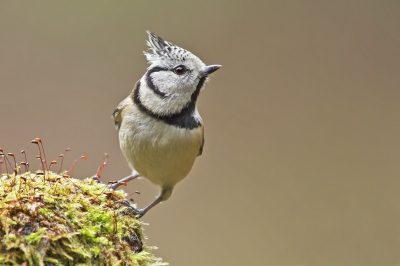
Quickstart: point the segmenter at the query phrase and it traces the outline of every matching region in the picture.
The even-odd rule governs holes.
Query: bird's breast
[[[128,162],[138,173],[159,186],[174,185],[184,178],[190,171],[198,154],[202,141],[203,128],[199,127],[191,130],[173,126],[143,114],[135,105],[124,108],[123,120],[119,132],[120,147]]]

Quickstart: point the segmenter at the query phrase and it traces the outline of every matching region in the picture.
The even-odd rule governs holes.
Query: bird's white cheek
[[[160,114],[166,114],[177,113],[181,110],[187,106],[191,99],[191,94],[193,93],[194,89],[190,87],[185,87],[178,90],[174,87],[174,93],[168,93],[166,98],[164,98],[157,94],[150,88],[146,84],[146,83],[143,77],[141,81],[140,92],[140,100],[144,106],[155,113]],[[161,88],[167,88],[167,84],[157,87],[161,92]],[[163,90],[166,91],[166,89]],[[172,89],[169,90],[172,91]]]

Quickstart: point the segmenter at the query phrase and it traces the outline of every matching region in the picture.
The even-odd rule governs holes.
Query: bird
[[[150,65],[145,73],[136,83],[132,91],[117,107],[112,114],[118,134],[120,148],[132,171],[130,175],[112,184],[110,188],[115,190],[122,184],[139,177],[144,177],[154,184],[160,187],[160,193],[156,199],[144,208],[140,209],[135,208],[126,200],[120,201],[125,205],[139,218],[146,214],[153,207],[169,198],[176,184],[185,178],[191,170],[196,158],[202,154],[204,145],[204,125],[197,108],[197,101],[200,93],[204,88],[210,74],[218,70],[222,65],[207,65],[195,55],[189,51],[167,41],[147,30],[149,51],[143,53]]]

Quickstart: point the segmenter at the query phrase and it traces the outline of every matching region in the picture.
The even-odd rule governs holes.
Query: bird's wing
[[[204,137],[204,129],[203,127],[202,134],[202,140],[201,145],[199,149],[199,151],[197,156],[203,155],[202,154],[205,140]]]
[[[121,110],[121,105],[120,103],[114,111],[113,111],[112,115],[113,121],[114,119],[115,128],[118,130],[120,126],[121,120],[120,112]]]
[[[118,130],[120,127],[122,120],[122,110],[130,99],[128,97],[122,101],[115,109],[112,114],[112,117],[114,121],[115,127]]]
[[[134,88],[129,96],[127,97],[121,102],[119,104],[115,109],[112,114],[112,117],[114,121],[115,127],[118,131],[119,130],[122,120],[122,115],[121,113],[123,109],[126,105],[133,104],[132,101],[132,96],[139,83],[139,81],[135,84]]]

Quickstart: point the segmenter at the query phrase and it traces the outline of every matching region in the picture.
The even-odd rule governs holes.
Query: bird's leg
[[[167,186],[162,188],[160,196],[157,197],[154,201],[144,208],[142,209],[137,209],[132,206],[127,200],[123,200],[117,201],[127,206],[129,210],[139,217],[138,218],[142,217],[148,211],[159,203],[168,199],[172,193],[173,187]]]
[[[140,176],[139,175],[137,172],[133,172],[132,174],[126,177],[121,179],[113,184],[112,184],[108,187],[113,190],[115,190],[124,183],[126,183]]]
[[[118,202],[123,204],[127,206],[129,211],[133,212],[134,214],[138,216],[138,218],[141,218],[146,212],[159,203],[163,200],[162,196],[160,196],[157,198],[150,204],[144,208],[142,209],[137,209],[132,206],[128,201],[129,200],[122,200],[118,201]]]

